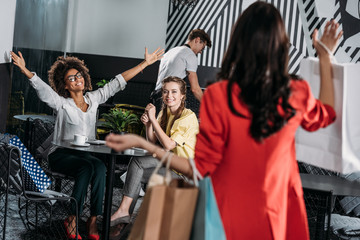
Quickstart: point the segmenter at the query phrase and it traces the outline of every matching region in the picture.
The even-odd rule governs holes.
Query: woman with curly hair
[[[92,91],[91,81],[88,68],[85,66],[84,62],[75,57],[59,57],[49,71],[49,80],[50,86],[43,82],[36,74],[31,72],[26,68],[24,59],[20,51],[18,54],[11,52],[13,62],[30,81],[37,93],[39,98],[49,106],[56,112],[56,118],[53,142],[61,140],[72,140],[75,134],[85,135],[90,139],[95,139],[95,130],[97,107],[119,91],[124,89],[128,81],[145,68],[160,59],[164,51],[158,49],[150,54],[145,48],[145,60],[138,65],[118,75],[109,83],[95,91]],[[72,195],[77,201],[79,208],[79,214],[81,213],[89,184],[91,184],[91,215],[87,221],[88,233],[88,239],[99,239],[99,236],[96,224],[96,216],[102,214],[102,206],[105,187],[106,175],[106,168],[103,162],[89,153],[75,150],[60,148],[56,148],[49,156],[49,162],[52,170],[69,175],[75,178],[75,182]],[[73,215],[69,216],[65,221],[66,230],[69,238],[74,239],[77,237],[81,239],[80,235],[76,236],[75,232],[76,226],[76,207],[72,206],[72,210]]]
[[[185,108],[186,92],[186,82],[180,78],[171,76],[162,80],[162,108],[157,117],[155,116],[156,112],[156,107],[150,103],[146,106],[145,111],[141,119],[146,128],[146,134],[147,140],[154,144],[158,143],[165,149],[174,153],[179,156],[187,158],[193,158],[195,149],[196,135],[199,130],[199,124],[195,113],[189,109]],[[141,187],[141,182],[147,182],[149,177],[145,172],[146,169],[154,169],[157,164],[157,159],[151,156],[133,157],[129,164],[125,182],[122,201],[117,211],[111,217],[111,225],[116,225],[119,223],[128,223],[130,219],[129,210],[133,199],[139,194]],[[173,177],[178,177],[175,173]]]
[[[319,57],[321,78],[319,100],[314,98],[307,81],[292,79],[288,72],[288,55],[289,43],[284,24],[278,11],[273,5],[258,0],[249,6],[241,15],[234,26],[231,38],[218,76],[220,80],[207,88],[202,99],[200,110],[200,131],[198,135],[195,150],[195,158],[196,168],[202,176],[211,176],[216,199],[226,234],[227,240],[250,239],[274,239],[278,240],[301,239],[309,239],[306,211],[303,196],[301,181],[295,156],[295,131],[300,126],[309,131],[314,131],[333,123],[336,117],[334,110],[334,91],[330,58],[331,51],[335,49],[342,32],[337,33],[339,25],[333,21],[327,23],[319,42],[317,29],[313,35],[313,44]],[[136,136],[130,135],[124,136],[108,135],[106,144],[118,151],[134,146],[143,148],[161,158],[165,151]],[[190,177],[194,174],[187,159],[174,156],[171,163],[172,168]]]

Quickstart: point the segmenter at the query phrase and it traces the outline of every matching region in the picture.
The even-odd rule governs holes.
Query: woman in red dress
[[[220,81],[207,88],[203,97],[200,110],[200,127],[195,150],[195,164],[202,176],[211,176],[216,197],[227,239],[237,240],[242,239],[309,239],[306,213],[300,177],[295,156],[295,131],[301,125],[305,130],[313,131],[331,124],[335,119],[332,74],[330,55],[342,34],[337,32],[339,25],[333,21],[327,23],[320,41],[319,42],[316,29],[313,36],[313,43],[320,60],[321,83],[319,100],[315,99],[306,81],[293,79],[288,74],[288,55],[289,43],[284,24],[278,11],[273,5],[260,1],[252,4],[241,15],[234,27],[231,39],[218,76]],[[165,154],[163,150],[136,136],[123,136],[109,135],[106,144],[118,151],[134,146],[144,148],[160,158]],[[192,170],[187,160],[174,156],[170,166],[188,176],[192,176]]]

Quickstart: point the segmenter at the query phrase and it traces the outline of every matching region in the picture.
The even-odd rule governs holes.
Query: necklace
[[[83,111],[84,111],[84,107],[86,107],[86,103],[87,102],[83,101],[80,103],[78,103],[74,101],[77,107],[78,107]]]

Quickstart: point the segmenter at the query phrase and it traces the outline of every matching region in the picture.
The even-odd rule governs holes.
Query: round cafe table
[[[116,152],[111,149],[103,144],[91,144],[88,146],[82,146],[80,147],[73,145],[70,142],[73,140],[61,140],[63,141],[53,142],[54,145],[65,148],[72,149],[94,153],[107,155],[106,161],[108,161],[107,167],[106,186],[104,205],[103,222],[102,239],[109,240],[110,221],[113,190],[114,174],[115,168],[116,156],[122,155],[127,156],[144,156],[150,154],[146,150],[137,148],[128,149],[123,152]]]

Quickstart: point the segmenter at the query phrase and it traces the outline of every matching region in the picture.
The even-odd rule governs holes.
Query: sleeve
[[[46,83],[41,79],[38,77],[36,73],[34,73],[34,76],[30,79],[30,85],[35,89],[40,100],[47,104],[50,107],[56,110],[58,110],[62,105],[62,97],[61,97]]]
[[[315,131],[321,128],[327,127],[329,125],[334,122],[336,118],[336,114],[334,110],[330,105],[324,104],[319,100],[314,97],[311,91],[310,87],[306,81],[300,81],[303,82],[305,95],[306,97],[305,101],[305,106],[302,120],[301,125],[305,130],[310,131]]]
[[[191,52],[192,56],[191,54],[186,60],[186,71],[191,72],[195,72],[197,71],[198,63],[197,57],[192,53]]]
[[[126,87],[127,83],[126,82],[121,74],[118,74],[117,76],[103,87],[89,93],[95,101],[101,104],[105,102],[111,97],[115,95],[118,91],[122,90]]]
[[[200,130],[197,136],[195,151],[195,159],[196,167],[201,175],[204,176],[211,175],[222,161],[224,148],[225,148],[225,142],[226,126],[225,121],[226,117],[222,110],[221,103],[225,100],[221,100],[223,94],[213,87],[218,84],[214,84],[207,88],[202,99],[200,109]]]
[[[175,121],[173,126],[171,130],[171,136],[170,138],[174,141],[181,147],[185,145],[186,145],[190,146],[193,150],[195,147],[196,139],[196,135],[197,135],[199,131],[199,127],[197,119],[195,114],[193,112],[192,114],[183,119],[179,121]]]

